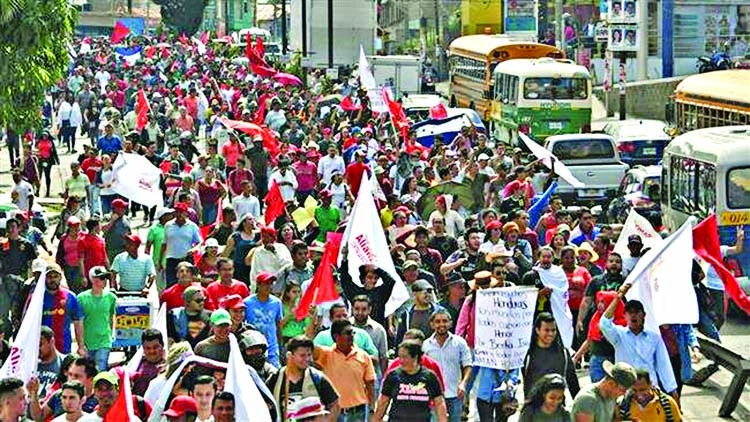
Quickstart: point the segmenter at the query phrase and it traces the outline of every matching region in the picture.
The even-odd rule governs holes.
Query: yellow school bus
[[[726,126],[750,124],[750,96],[747,87],[750,80],[750,70],[744,69],[717,71],[689,76],[679,83],[673,94],[673,113],[668,113],[668,119],[674,123],[679,134],[698,129]]]
[[[474,108],[485,121],[489,121],[491,110],[491,100],[493,93],[493,71],[495,66],[504,60],[524,58],[528,59],[545,57],[558,58],[565,58],[564,52],[556,47],[537,43],[528,39],[516,38],[502,34],[490,35],[479,34],[459,37],[452,42],[449,47],[450,89],[449,87],[450,107]]]

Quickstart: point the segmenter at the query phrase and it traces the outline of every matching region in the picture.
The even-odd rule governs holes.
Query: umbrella
[[[294,75],[280,72],[273,75],[272,78],[283,85],[290,85],[301,86],[302,83],[301,79]]]
[[[339,94],[332,94],[322,98],[317,101],[318,106],[322,107],[323,106],[330,106],[339,104],[343,99],[343,96]]]
[[[471,185],[467,183],[445,182],[428,188],[417,201],[416,208],[423,220],[428,220],[430,215],[436,208],[435,202],[438,196],[442,194],[449,194],[453,196],[454,201],[459,200],[462,206],[470,210],[474,209],[475,203]]]

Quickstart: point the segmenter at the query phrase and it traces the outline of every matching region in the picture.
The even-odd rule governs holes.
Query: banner
[[[43,273],[38,280],[20,326],[18,334],[14,340],[8,357],[5,361],[0,369],[0,379],[15,377],[21,379],[25,385],[36,371],[38,359],[45,286],[45,274]]]
[[[234,394],[235,398],[235,420],[242,421],[272,422],[269,410],[258,388],[253,388],[248,386],[255,386],[242,357],[242,352],[239,347],[236,337],[230,333],[230,351],[224,390]]]
[[[574,325],[572,313],[569,307],[568,302],[569,296],[567,276],[562,268],[558,266],[553,266],[549,269],[544,269],[540,267],[535,268],[543,285],[552,290],[549,299],[550,300],[552,313],[556,323],[558,332],[565,347],[572,348],[574,333]]]
[[[699,317],[699,313],[696,295],[691,281],[692,263],[695,254],[693,250],[692,229],[694,218],[690,217],[682,227],[661,243],[641,257],[625,282],[633,285],[627,295],[628,300],[636,299],[643,303],[646,314],[645,327],[658,332],[660,325],[669,324],[697,324]]]
[[[113,164],[113,190],[118,194],[128,199],[133,202],[150,207],[156,206],[160,207],[163,206],[163,195],[160,185],[161,171],[147,160],[146,157],[136,154],[120,153]]]
[[[387,316],[393,313],[410,297],[405,285],[396,270],[389,250],[387,242],[374,201],[370,179],[365,172],[361,182],[359,192],[353,208],[343,237],[348,261],[348,270],[354,282],[361,285],[359,274],[359,267],[366,264],[371,264],[384,271],[396,281],[391,295],[385,307],[385,315]],[[339,266],[343,259],[343,255],[339,254]],[[380,279],[378,283],[383,283]]]
[[[367,91],[367,95],[370,101],[370,106],[373,112],[380,113],[387,113],[389,109],[373,75],[362,46],[360,44],[360,52],[358,68],[358,74],[360,81],[362,87]]]
[[[641,237],[644,249],[657,247],[665,241],[662,238],[646,218],[637,213],[632,207],[627,218],[613,250],[623,256],[630,256],[630,252],[627,246],[629,236],[634,235],[638,235]]]
[[[519,132],[518,135],[531,152],[537,158],[548,168],[553,171],[564,180],[575,188],[581,188],[585,186],[585,184],[577,179],[565,165],[555,156],[549,151],[524,134]]]
[[[477,291],[475,309],[475,346],[474,365],[484,367],[506,370],[521,368],[529,347],[534,323],[534,314],[538,292],[537,288],[523,287],[506,287],[502,288],[485,289]]]

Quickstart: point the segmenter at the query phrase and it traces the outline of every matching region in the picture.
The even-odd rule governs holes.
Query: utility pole
[[[283,0],[281,2],[281,21],[282,43],[282,56],[287,54],[288,43],[287,24],[287,12],[286,7],[287,1]]]
[[[637,40],[638,46],[637,57],[638,81],[644,81],[648,79],[648,0],[638,0],[638,15]]]
[[[564,30],[563,7],[563,0],[555,0],[555,6],[554,4],[555,12],[555,33],[556,43],[564,53],[566,50],[566,43],[564,37]]]
[[[302,56],[307,58],[307,0],[301,0],[301,42]]]
[[[619,77],[619,120],[626,120],[626,89],[627,77],[626,70],[627,52],[620,52]]]
[[[662,78],[668,78],[673,77],[674,73],[673,40],[673,22],[674,0],[662,0],[661,4],[662,10]]]
[[[334,34],[333,21],[333,0],[328,0],[327,21],[328,19],[328,68],[332,69],[334,66],[334,43],[333,38]]]

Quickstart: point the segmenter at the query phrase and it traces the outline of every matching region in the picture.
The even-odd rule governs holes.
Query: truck
[[[630,167],[621,161],[614,139],[610,136],[605,134],[568,134],[551,136],[545,139],[545,148],[553,154],[560,162],[564,164],[577,179],[586,186],[575,188],[564,180],[560,180],[556,192],[566,203],[580,205],[603,205],[616,195],[622,178]]]
[[[388,56],[372,56],[368,57],[369,63],[376,81],[378,85],[389,86],[395,96],[400,96],[404,93],[409,94],[415,94],[421,92],[421,60],[418,56],[402,55],[392,55]]]
[[[346,0],[345,7],[339,6],[334,7],[333,14],[333,64],[335,68],[351,66],[359,61],[360,44],[366,55],[373,55],[375,51],[375,42],[377,27],[377,3],[373,0]],[[321,68],[328,68],[329,63],[328,48],[328,0],[306,0],[306,17],[302,13],[302,1],[290,1],[289,51],[296,52],[302,52],[302,38],[303,20],[305,24],[307,55],[303,60],[304,67]]]

